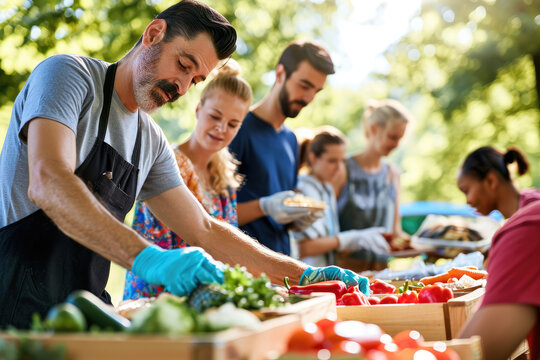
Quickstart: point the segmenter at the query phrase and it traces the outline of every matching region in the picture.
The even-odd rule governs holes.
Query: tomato
[[[396,304],[398,303],[398,299],[397,296],[393,295],[388,295],[381,299],[380,303],[381,305],[386,304]]]
[[[335,334],[340,337],[354,341],[361,345],[364,349],[368,350],[377,347],[381,343],[379,338],[384,334],[380,328],[380,327],[374,324],[368,324],[358,321],[349,320],[337,323],[334,328]]]
[[[417,348],[421,347],[420,342],[424,341],[423,337],[418,331],[412,330],[404,330],[394,336],[393,339],[394,343],[397,344],[400,349],[411,348]]]
[[[354,355],[363,353],[363,349],[361,345],[356,342],[352,341],[341,341],[337,343],[336,343],[332,349],[330,349],[332,354],[350,354]]]
[[[376,305],[380,304],[380,298],[372,296],[367,298],[369,299],[368,300],[371,305]]]
[[[303,326],[298,328],[294,331],[289,339],[288,344],[288,350],[294,352],[312,352],[322,348],[324,338],[323,334],[316,324],[312,323],[308,323]]]
[[[326,334],[334,331],[333,329],[335,325],[337,322],[337,315],[333,314],[329,314],[324,318],[316,322],[317,327],[322,331],[326,338]]]

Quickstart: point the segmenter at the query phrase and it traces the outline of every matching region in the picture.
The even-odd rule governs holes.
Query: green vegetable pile
[[[217,307],[225,303],[229,302],[233,303],[236,307],[249,310],[255,310],[263,308],[274,308],[283,305],[285,301],[271,286],[270,281],[264,273],[260,277],[256,278],[243,267],[236,265],[234,268],[227,265],[224,271],[224,284],[207,284],[200,287],[191,294],[188,300],[188,305],[201,312],[211,307]]]

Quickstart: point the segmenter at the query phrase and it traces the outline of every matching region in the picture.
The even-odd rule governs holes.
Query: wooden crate
[[[316,321],[324,317],[328,310],[335,310],[335,296],[331,294],[317,294],[310,299],[283,308],[271,313],[272,318],[261,322],[257,329],[250,329],[234,328],[212,334],[196,334],[178,337],[132,335],[116,333],[106,334],[50,334],[44,333],[36,334],[28,333],[24,335],[30,339],[41,341],[47,346],[61,344],[66,347],[67,355],[70,360],[116,360],[121,359],[140,360],[157,359],[164,360],[195,359],[200,360],[249,359],[258,360],[268,358],[276,358],[286,350],[287,342],[292,332],[304,321]],[[15,341],[18,339],[4,332],[0,337]]]
[[[475,306],[483,297],[485,290],[481,288],[467,294],[450,300],[446,303],[408,304],[401,304],[366,306],[343,306],[337,307],[338,320],[356,320],[379,325],[384,331],[393,336],[403,330],[418,330],[427,341],[449,340],[457,337],[461,328],[472,314]]]

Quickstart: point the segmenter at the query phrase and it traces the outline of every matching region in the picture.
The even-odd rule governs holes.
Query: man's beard
[[[180,96],[177,87],[169,81],[165,80],[155,81],[156,68],[161,54],[162,44],[158,43],[142,51],[136,70],[134,86],[134,91],[135,99],[140,109],[147,113],[151,113],[156,110],[167,102],[172,102],[177,100]],[[157,88],[163,90],[170,98],[168,101],[164,99],[163,95]]]
[[[290,101],[288,93],[286,89],[286,81],[281,88],[279,95],[279,101],[282,111],[283,115],[289,118],[294,118],[298,115],[302,108],[308,104],[303,101],[299,100]],[[291,109],[291,105],[296,103],[302,106],[299,110],[295,110]]]

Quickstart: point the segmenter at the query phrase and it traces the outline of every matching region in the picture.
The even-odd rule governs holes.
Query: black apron
[[[110,304],[110,296],[105,290],[110,268],[110,262],[101,256],[76,242],[61,232],[58,228],[41,209],[24,218],[0,229],[0,328],[10,325],[23,329],[30,327],[32,313],[39,313],[43,318],[52,306],[65,300],[69,293],[77,289],[86,289]],[[104,100],[99,122],[98,136],[88,156],[75,172],[110,212],[122,222],[135,201],[140,152],[141,134],[141,120],[139,112],[137,137],[130,164],[104,141],[106,132],[117,63],[108,66],[104,87]]]

